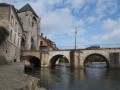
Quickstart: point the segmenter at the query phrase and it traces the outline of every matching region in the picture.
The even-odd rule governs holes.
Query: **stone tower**
[[[38,16],[29,4],[27,4],[24,6],[19,10],[18,11],[18,15],[22,24],[24,31],[22,37],[22,50],[38,50],[39,48],[39,43],[38,42],[39,38],[38,38],[40,31],[40,18]]]

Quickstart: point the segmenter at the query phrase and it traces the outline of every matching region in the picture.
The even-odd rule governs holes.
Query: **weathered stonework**
[[[14,7],[14,6],[7,4],[3,4],[5,3],[1,4],[0,5],[0,20],[1,18],[0,22],[0,26],[4,27],[9,31],[9,35],[5,42],[0,46],[0,54],[4,56],[5,56],[8,61],[8,62],[19,61],[20,61],[20,59],[21,53],[20,55],[21,49],[21,37],[23,29],[22,28],[21,24],[17,15],[16,10]]]
[[[108,65],[108,67],[112,68],[116,68],[120,67],[120,48],[102,48],[98,49],[94,49],[90,50],[92,49],[88,50],[87,49],[75,50],[71,50],[51,51],[43,52],[41,53],[37,51],[26,51],[22,52],[23,57],[24,56],[29,56],[29,55],[31,56],[32,55],[36,57],[40,57],[41,65],[44,66],[54,66],[50,64],[54,64],[56,63],[54,62],[58,61],[53,59],[58,59],[60,55],[66,57],[68,60],[70,64],[70,67],[77,68],[84,68],[85,61],[87,58],[88,57],[91,55],[99,55],[103,57],[104,57],[105,60],[107,65]],[[51,60],[54,60],[53,63],[51,63]],[[57,58],[54,58],[55,57]]]
[[[18,11],[18,15],[20,18],[20,20],[24,29],[24,33],[26,33],[25,37],[25,39],[23,35],[23,39],[25,40],[25,45],[24,49],[27,50],[38,50],[39,48],[39,42],[38,44],[39,38],[38,38],[40,31],[40,18],[33,13],[35,12],[32,12],[33,10],[29,4],[26,5]],[[26,11],[26,6],[28,8]]]
[[[19,61],[20,61],[21,54],[21,50],[39,50],[40,43],[38,43],[39,41],[40,25],[40,19],[29,4],[27,4],[19,10],[16,10],[13,5],[8,4],[4,3],[0,3],[0,26],[4,27],[9,31],[9,35],[5,42],[0,46],[0,55],[4,56],[8,61],[8,62]]]

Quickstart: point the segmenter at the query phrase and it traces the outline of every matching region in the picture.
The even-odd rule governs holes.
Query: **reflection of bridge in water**
[[[97,49],[83,49],[71,50],[67,50],[51,51],[46,51],[42,52],[38,51],[28,51],[30,50],[24,51],[22,53],[22,60],[24,60],[30,62],[31,65],[36,66],[49,66],[47,67],[55,66],[56,62],[60,59],[59,58],[63,57],[67,57],[66,58],[69,62],[70,67],[81,68],[83,68],[85,64],[89,59],[88,58],[94,55],[95,55],[102,58],[105,63],[106,61],[107,66],[110,67],[120,67],[120,48],[101,48]]]

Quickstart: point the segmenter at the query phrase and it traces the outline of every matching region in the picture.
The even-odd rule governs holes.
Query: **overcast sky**
[[[0,0],[1,3],[4,2],[11,4],[13,4],[18,10],[26,4],[29,3],[37,14],[41,19],[41,32],[50,39],[55,42],[58,47],[62,46],[67,47],[73,47],[75,44],[75,29],[77,29],[77,47],[82,47],[86,45],[97,45],[112,46],[116,46],[114,45],[120,46],[120,0],[28,0]]]

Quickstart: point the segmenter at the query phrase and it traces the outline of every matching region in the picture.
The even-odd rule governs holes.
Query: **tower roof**
[[[38,17],[38,16],[35,12],[30,5],[31,4],[26,4],[26,5],[22,7],[19,11],[20,12],[31,11],[34,15]]]

